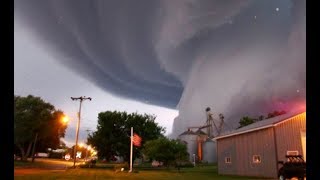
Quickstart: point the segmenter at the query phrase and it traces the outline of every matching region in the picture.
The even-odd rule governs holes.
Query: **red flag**
[[[141,145],[142,138],[138,135],[135,133],[134,134],[132,140],[133,141],[133,145],[140,147]]]

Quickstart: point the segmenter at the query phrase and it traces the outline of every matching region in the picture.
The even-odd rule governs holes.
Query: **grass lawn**
[[[40,162],[34,161],[36,162],[32,163],[29,161],[14,161],[14,167],[17,168],[35,168],[40,167],[38,168],[45,167],[47,166],[47,163]]]
[[[41,173],[33,174],[26,174],[22,176],[15,176],[14,179],[58,179],[62,180],[69,179],[85,180],[98,179],[114,179],[121,180],[130,179],[153,180],[177,180],[181,179],[186,180],[207,180],[205,179],[229,180],[246,179],[257,180],[257,178],[242,177],[232,176],[221,176],[217,174],[217,166],[203,166],[205,167],[185,168],[181,169],[179,173],[176,169],[149,169],[151,170],[135,168],[133,173],[123,172],[116,172],[111,169],[99,168],[94,169],[92,168],[86,168],[68,169],[64,171],[45,171]]]

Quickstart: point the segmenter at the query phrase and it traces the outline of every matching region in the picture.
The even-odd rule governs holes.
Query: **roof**
[[[300,112],[294,111],[293,112],[289,112],[285,114],[281,115],[271,118],[259,121],[249,125],[235,130],[229,131],[223,133],[219,136],[214,138],[215,140],[220,139],[236,135],[250,132],[268,128],[275,126],[280,123],[285,121],[295,116],[301,115],[302,114],[306,112],[304,111]]]
[[[206,133],[199,129],[194,133],[201,135],[208,135]]]
[[[188,130],[184,132],[179,135],[179,136],[184,135],[198,135],[196,133],[190,130]]]
[[[214,142],[216,141],[210,138],[207,138],[205,142]]]

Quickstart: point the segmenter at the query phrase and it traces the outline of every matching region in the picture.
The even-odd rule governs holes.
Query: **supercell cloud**
[[[306,83],[305,74],[306,63],[305,50],[305,0],[272,0],[268,1],[240,0],[156,0],[152,1],[146,0],[133,1],[129,0],[99,0],[87,1],[83,0],[65,1],[47,0],[43,1],[35,0],[15,0],[15,21],[25,27],[27,31],[31,31],[37,41],[46,47],[48,53],[55,57],[59,62],[106,91],[118,96],[161,106],[179,109],[179,116],[175,118],[172,137],[175,137],[189,126],[203,125],[205,121],[205,108],[210,106],[216,117],[218,113],[224,113],[226,122],[231,126],[236,127],[240,117],[247,115],[255,115],[265,114],[274,110],[292,110],[305,105],[305,87]]]

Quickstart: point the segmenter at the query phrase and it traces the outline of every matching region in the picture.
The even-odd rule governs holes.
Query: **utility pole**
[[[76,133],[76,143],[74,149],[74,155],[73,153],[74,162],[73,166],[75,169],[76,157],[77,147],[78,143],[78,139],[80,124],[81,113],[81,109],[82,101],[87,100],[91,100],[89,101],[93,100],[89,97],[82,96],[78,97],[71,97],[72,100],[80,100],[80,105],[78,115],[78,119]]]

